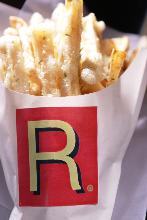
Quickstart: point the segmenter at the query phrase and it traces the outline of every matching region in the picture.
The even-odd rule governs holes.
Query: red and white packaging
[[[0,158],[4,172],[5,178],[9,192],[14,203],[14,207],[10,216],[9,220],[41,220],[60,220],[94,220],[98,219],[103,220],[110,220],[112,215],[121,172],[121,164],[131,138],[133,134],[140,110],[147,83],[146,65],[147,61],[147,50],[143,49],[137,56],[134,61],[127,70],[115,84],[99,92],[82,96],[64,97],[37,97],[24,94],[20,94],[6,89],[2,83],[0,83],[0,153]]]

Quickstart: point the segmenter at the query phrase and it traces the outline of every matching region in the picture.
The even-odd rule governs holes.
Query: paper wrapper
[[[121,164],[130,140],[134,131],[137,120],[140,110],[147,82],[146,66],[147,58],[147,50],[142,50],[128,69],[115,84],[101,91],[92,94],[74,97],[53,98],[51,97],[36,97],[24,94],[20,94],[10,91],[4,87],[2,83],[0,85],[0,106],[0,124],[1,128],[0,135],[0,157],[8,189],[13,200],[14,204],[14,208],[10,216],[10,220],[22,220],[33,219],[38,220],[42,219],[61,220],[83,220],[96,219],[107,220],[111,219],[121,172]],[[30,160],[27,148],[32,146],[28,144],[29,140],[29,133],[26,126],[28,121],[49,120],[62,120],[64,117],[68,119],[69,124],[75,127],[80,140],[79,145],[79,150],[73,158],[81,169],[81,181],[83,181],[84,194],[74,194],[70,197],[65,196],[62,191],[62,187],[74,193],[72,187],[70,188],[71,181],[67,182],[69,178],[68,169],[64,170],[67,164],[61,164],[57,163],[45,166],[39,165],[45,168],[41,170],[40,179],[40,187],[42,183],[45,188],[40,188],[40,193],[44,192],[45,197],[40,201],[39,196],[32,193],[31,197],[27,197],[29,188],[27,184],[30,183]],[[54,151],[49,147],[42,149],[46,152]],[[44,183],[42,178],[45,180],[51,180],[52,185],[49,189],[50,182]],[[62,198],[57,194],[58,188],[62,195]],[[49,142],[43,142],[46,136],[42,140],[42,146]],[[40,128],[43,128],[43,124],[39,123]],[[45,171],[47,177],[42,177]],[[51,172],[46,171],[52,167]],[[90,180],[94,181],[94,185],[89,181]],[[81,132],[85,130],[85,135]],[[55,186],[57,191],[53,191]],[[27,143],[25,146],[24,139]],[[86,197],[90,193],[92,195]],[[31,205],[23,205],[27,203]],[[57,177],[60,173],[60,178]],[[85,185],[84,180],[88,185]]]

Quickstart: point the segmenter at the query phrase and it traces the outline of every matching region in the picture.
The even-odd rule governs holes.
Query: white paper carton
[[[95,93],[83,96],[59,98],[43,97],[35,97],[10,91],[4,87],[2,83],[0,85],[0,90],[1,94],[0,99],[0,144],[0,158],[4,172],[7,186],[14,204],[14,208],[10,216],[9,220],[29,220],[38,220],[42,219],[61,220],[67,219],[74,220],[93,220],[98,219],[103,220],[107,220],[111,219],[120,177],[122,161],[135,128],[135,127],[140,110],[147,82],[146,66],[147,60],[147,50],[142,50],[128,69],[121,77],[117,83],[102,91]],[[18,163],[18,147],[16,113],[18,109],[54,108],[58,109],[62,107],[70,107],[74,108],[85,107],[97,107],[97,146],[98,154],[96,156],[98,164],[98,175],[93,178],[97,178],[98,184],[98,204],[75,205],[42,207],[19,207],[19,192]],[[21,157],[22,164],[25,164],[25,158]],[[31,11],[35,11],[33,2]],[[68,201],[72,200],[72,198],[68,197]],[[31,175],[28,171],[28,177]],[[30,6],[29,0],[27,5]],[[22,134],[25,132],[22,129]]]
[[[0,100],[1,109],[0,110],[0,124],[1,128],[0,137],[1,142],[0,149],[0,156],[8,188],[15,205],[10,218],[14,220],[23,219],[48,219],[57,220],[72,219],[76,220],[81,219],[87,220],[92,219],[98,219],[107,220],[111,219],[113,209],[117,191],[121,170],[121,163],[134,130],[142,103],[147,81],[147,75],[145,71],[147,58],[147,50],[142,50],[128,69],[121,77],[117,83],[102,91],[87,95],[74,97],[55,98],[49,97],[36,97],[23,94],[20,94],[7,90],[1,82],[0,89],[1,93]],[[98,168],[99,166],[98,179],[99,186],[98,195],[98,204],[81,205],[50,207],[40,207],[35,208],[31,207],[19,207],[18,168],[17,140],[16,123],[16,109],[36,108],[45,107],[91,107],[96,105],[98,115],[97,119],[98,131],[97,135],[98,139],[97,148],[98,146]],[[21,163],[25,163],[23,159]]]

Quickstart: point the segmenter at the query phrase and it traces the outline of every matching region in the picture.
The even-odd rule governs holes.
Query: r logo
[[[41,108],[19,109],[16,112],[17,139],[18,159],[18,170],[19,192],[19,206],[66,206],[90,204],[96,204],[98,201],[98,189],[97,144],[97,107],[49,107],[47,108]]]
[[[79,145],[79,138],[78,136],[70,125],[66,122],[58,120],[45,120],[43,121],[29,121],[28,124],[28,129],[29,149],[29,153],[30,175],[30,191],[33,192],[40,192],[39,182],[40,182],[39,172],[40,168],[39,167],[41,163],[65,163],[68,167],[69,171],[70,181],[72,189],[77,191],[80,192],[84,192],[82,188],[82,186],[79,180],[81,180],[80,171],[79,173],[80,170],[78,166],[74,160],[73,157],[77,154]],[[65,133],[67,137],[67,143],[64,149],[57,152],[48,152],[40,153],[39,150],[39,132],[43,132],[44,131],[61,131],[65,132]],[[37,184],[37,180],[39,180],[38,182]]]

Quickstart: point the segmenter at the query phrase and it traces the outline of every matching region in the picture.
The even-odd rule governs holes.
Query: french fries
[[[44,19],[43,17],[40,13],[36,12],[35,13],[34,12],[32,16],[31,16],[29,24],[32,26],[35,25],[42,23],[43,23]]]
[[[102,37],[103,33],[105,30],[106,26],[104,22],[105,21],[95,21],[95,24],[94,24],[96,32],[99,37]]]
[[[115,81],[117,81],[120,75],[121,74],[125,59],[126,59],[126,53],[122,51],[118,51],[114,49],[112,52],[111,56],[110,67],[110,73],[108,77],[108,81],[110,82]]]
[[[24,26],[27,26],[27,23],[21,18],[14,16],[10,16],[9,19],[10,27],[18,29]]]
[[[110,56],[113,50],[114,49],[118,51],[120,51],[127,52],[127,51],[129,47],[129,42],[128,37],[124,37],[126,36],[120,38],[116,38],[101,40],[101,53],[104,55]]]
[[[35,12],[28,23],[21,18],[14,16],[10,16],[9,21],[10,26],[4,30],[3,34],[0,38],[0,80],[3,81],[6,87],[19,92],[42,96],[71,96],[90,93],[102,90],[116,81],[127,67],[131,61],[132,58],[127,59],[127,53],[129,46],[129,41],[127,37],[107,39],[103,39],[103,33],[106,26],[103,21],[97,21],[95,16],[92,12],[87,16],[83,18],[83,0],[65,0],[65,4],[59,3],[53,12],[51,18],[45,18],[40,14]]]
[[[3,59],[3,69],[5,72],[3,71],[3,79],[5,86],[11,89],[19,92],[28,93],[28,82],[26,77],[25,77],[23,65],[22,56],[21,45],[20,40],[18,36],[11,36],[11,38],[8,36],[3,36],[1,39],[2,42],[3,40],[3,49],[2,46],[0,50],[3,54],[3,57],[5,57],[5,59]]]
[[[61,81],[61,90],[62,96],[75,95],[79,95],[80,93],[79,76],[79,70],[80,48],[80,42],[81,38],[82,22],[83,4],[82,0],[66,0],[65,5],[65,12],[64,16],[62,20],[62,28],[61,33],[57,33],[60,29],[57,28],[57,32],[56,33],[57,37],[60,36],[58,39],[59,47],[60,48],[56,50],[57,52],[57,57],[59,64],[60,62],[62,72]],[[56,19],[57,27],[58,27],[59,20]],[[63,8],[62,11],[64,11]]]
[[[42,24],[38,26],[36,26],[31,28],[31,33],[32,43],[34,54],[36,67],[38,71],[39,75],[40,80],[41,78],[42,84],[42,95],[47,95],[51,94],[55,96],[60,96],[60,71],[58,67],[58,64],[54,56],[54,51],[52,34],[47,26],[47,25]]]
[[[92,13],[83,19],[83,26],[81,44],[81,58],[80,63],[81,67],[80,70],[81,76],[80,74],[81,80],[81,88],[82,94],[85,93],[94,92],[95,88],[99,88],[100,81],[104,80],[103,79],[103,59],[102,55],[100,51],[100,40],[97,36],[97,34],[95,28],[96,19],[95,15]]]
[[[27,75],[28,79],[29,87],[29,93],[32,95],[41,95],[41,82],[39,78],[37,73],[37,69],[35,65],[35,60],[34,58],[29,34],[30,34],[28,28],[24,27],[22,27],[19,31],[19,35],[22,47],[23,52],[22,57],[23,55],[23,60],[25,75]]]
[[[101,74],[103,73],[98,69],[102,67],[102,55],[100,52],[100,41],[98,37],[97,36],[94,26],[94,24],[96,20],[95,16],[92,13],[83,19],[83,27],[81,43],[81,61],[80,59],[81,65],[81,77],[83,81],[86,81],[87,78],[84,73],[86,72],[85,69],[89,69],[90,74],[94,76],[92,77],[95,78],[94,83],[97,81],[97,78],[102,78]],[[90,37],[89,35],[90,32]],[[88,83],[89,79],[87,82]]]

